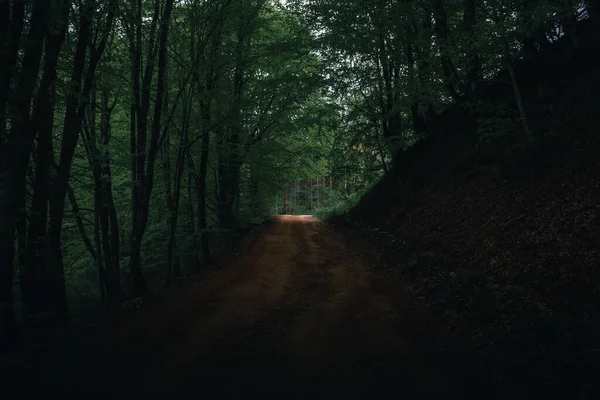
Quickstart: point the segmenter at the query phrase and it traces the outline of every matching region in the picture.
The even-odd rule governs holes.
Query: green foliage
[[[64,200],[50,198],[50,185],[35,186],[36,172],[47,170],[67,178],[78,205],[67,203],[60,237],[64,267],[53,269],[64,274],[70,306],[81,307],[102,296],[98,267],[105,271],[111,265],[106,250],[117,259],[115,266],[124,297],[131,295],[134,239],[141,237],[141,270],[157,282],[173,273],[173,259],[182,260],[183,274],[198,269],[213,249],[222,249],[232,230],[265,220],[282,209],[292,192],[295,213],[313,213],[322,218],[346,213],[393,166],[395,158],[434,128],[437,114],[453,101],[465,102],[473,88],[515,60],[530,56],[556,39],[574,12],[563,0],[521,2],[516,0],[475,2],[474,20],[468,24],[468,2],[452,0],[404,1],[326,0],[174,1],[166,0],[131,2],[104,1],[63,3],[71,6],[65,38],[48,95],[53,106],[47,119],[52,163],[43,166],[36,149],[44,143],[42,118],[31,142],[16,147],[34,149],[22,181],[28,195],[15,207],[6,176],[22,167],[0,165],[0,216],[3,231],[16,232],[15,209],[24,209],[25,229],[21,229],[15,262],[22,263],[29,246],[26,235],[38,212],[44,214],[38,228],[44,237],[50,222],[45,207]],[[29,107],[17,104],[21,72],[38,70],[25,65],[28,39],[15,47],[16,73],[8,77],[0,121],[0,152],[4,162],[12,128],[23,117],[15,112],[23,109],[28,118],[43,101],[38,97],[52,47],[44,35],[39,73],[22,82],[35,82]],[[523,118],[514,107],[475,103],[482,149],[519,132]],[[88,94],[72,83],[85,8],[90,9],[92,39],[85,50],[83,77],[105,33],[107,41],[97,69],[81,82]],[[49,29],[43,35],[60,33],[62,17],[54,8],[45,22]],[[63,133],[80,122],[81,128],[74,142]],[[102,31],[112,10],[118,16],[109,33]],[[71,116],[66,105],[71,98],[82,108]],[[61,154],[73,144],[75,151],[71,160]],[[33,5],[26,10],[24,27],[30,23]],[[67,162],[68,170],[55,170],[53,163]],[[12,278],[0,278],[5,287],[12,287]],[[161,32],[167,36],[164,48],[160,50]],[[173,5],[172,16],[166,13],[169,4]],[[61,282],[60,275],[47,282]],[[45,200],[33,205],[36,196]]]
[[[379,182],[375,181],[367,186],[349,195],[344,195],[340,192],[325,189],[329,196],[324,206],[318,209],[314,214],[317,218],[324,220],[330,218],[344,216],[360,202],[361,198],[375,186]]]
[[[357,205],[360,199],[361,195],[357,193],[349,197],[338,201],[330,205],[327,205],[318,209],[314,214],[318,218],[323,220],[334,217],[343,216],[347,214],[353,207]]]

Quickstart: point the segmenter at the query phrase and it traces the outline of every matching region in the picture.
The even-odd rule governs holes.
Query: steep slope
[[[474,126],[465,126],[461,121],[469,121],[468,115],[456,107],[442,115],[444,132],[423,140],[404,154],[394,173],[384,179],[349,215],[348,222],[381,253],[385,254],[384,261],[402,277],[417,298],[434,312],[446,340],[447,350],[456,354],[466,351],[480,363],[478,370],[499,387],[526,398],[542,390],[551,393],[558,391],[586,398],[597,388],[595,380],[600,362],[600,159],[600,114],[597,107],[600,102],[600,67],[571,62],[556,75],[554,102],[539,113],[534,123],[541,134],[534,148],[523,150],[508,133],[490,144],[479,140]]]

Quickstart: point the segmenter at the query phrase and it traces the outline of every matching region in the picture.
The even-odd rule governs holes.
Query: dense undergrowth
[[[363,189],[355,192],[346,196],[340,195],[342,194],[332,192],[332,196],[328,200],[324,206],[316,210],[314,214],[317,218],[325,220],[335,218],[340,218],[348,214],[350,210],[357,206],[363,196],[371,190],[377,183],[377,181]]]

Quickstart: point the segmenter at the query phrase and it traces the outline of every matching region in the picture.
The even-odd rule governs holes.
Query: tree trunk
[[[166,269],[166,284],[170,287],[174,271],[173,262],[175,242],[175,237],[179,211],[180,191],[184,165],[187,131],[189,128],[189,106],[186,106],[182,130],[178,147],[175,170],[175,180],[173,189],[171,186],[171,179],[170,154],[169,147],[171,141],[167,138],[163,147],[163,176],[167,200],[167,206],[168,210],[167,217],[167,225],[169,228],[167,240]]]
[[[219,150],[218,159],[218,193],[217,200],[219,224],[224,229],[235,229],[235,201],[239,191],[240,171],[242,164],[244,145],[242,137],[243,127],[242,100],[245,83],[245,70],[246,48],[249,44],[248,27],[246,19],[248,16],[241,12],[239,20],[239,26],[236,33],[235,54],[236,63],[233,70],[232,89],[232,108],[231,115],[222,135],[218,135],[217,146]],[[244,3],[239,1],[241,7]]]
[[[13,303],[13,283],[14,269],[13,260],[16,229],[25,204],[25,189],[27,169],[31,151],[35,137],[35,131],[31,125],[30,106],[40,67],[45,26],[49,11],[49,0],[35,1],[32,11],[29,30],[17,86],[11,108],[11,133],[5,138],[5,121],[0,121],[0,179],[0,346],[6,345],[15,338],[16,330]],[[23,17],[20,13],[20,5],[14,5],[9,35],[13,40],[7,49],[7,58],[0,69],[1,81],[0,96],[3,96],[0,103],[0,114],[5,115],[9,86],[12,81],[11,66],[16,60]]]
[[[200,237],[200,245],[204,263],[208,263],[212,262],[212,258],[209,244],[208,235],[206,231],[207,227],[207,209],[206,202],[207,192],[206,194],[208,164],[210,140],[210,134],[208,130],[203,133],[201,143],[201,147],[199,173],[197,186],[198,204],[198,230]]]
[[[95,265],[98,275],[99,294],[102,305],[106,302],[107,283],[106,280],[106,263],[107,255],[110,250],[106,248],[107,239],[106,228],[106,214],[103,206],[101,166],[102,163],[98,146],[96,132],[96,85],[92,91],[89,115],[88,127],[83,129],[82,134],[84,139],[84,143],[90,166],[94,183],[94,237]]]
[[[509,72],[510,77],[516,102],[519,113],[525,134],[527,142],[530,146],[533,143],[534,137],[533,133],[530,127],[529,120],[523,104],[522,97],[520,91],[519,85],[509,55],[506,55],[506,65]]]
[[[318,176],[316,181],[317,189],[317,208],[319,208],[321,207],[320,198],[320,192],[319,179]]]
[[[94,203],[94,235],[95,257],[95,267],[97,271],[98,275],[98,288],[100,299],[102,304],[105,304],[106,300],[105,277],[105,273],[104,266],[102,262],[102,245],[100,231],[100,218],[99,211],[101,207],[99,196],[95,196]]]
[[[109,107],[109,100],[107,90],[102,90],[101,107],[102,112],[101,119],[99,158],[101,167],[99,172],[100,188],[100,212],[102,223],[102,233],[106,259],[104,263],[106,270],[106,277],[105,279],[108,301],[116,303],[120,300],[121,296],[120,271],[120,248],[119,227],[113,194],[112,181],[112,173],[110,161],[109,145],[110,139],[110,121],[113,110],[116,103]]]
[[[430,70],[431,66],[429,62],[431,55],[430,49],[431,45],[432,24],[430,18],[425,18],[421,24],[415,24],[413,30],[417,33],[418,37],[414,44],[414,53],[417,69],[417,77],[419,85],[419,100],[427,105],[423,114],[423,119],[426,126],[427,133],[432,134],[435,130],[434,124],[435,116],[435,110],[429,95],[430,91],[428,80],[431,74]]]
[[[148,289],[141,268],[141,238],[134,236],[132,240],[131,247],[131,251],[130,270],[133,286],[135,296],[141,296],[147,293]]]
[[[187,188],[188,190],[187,194],[188,200],[187,204],[188,206],[188,230],[192,233],[194,246],[198,248],[199,240],[199,233],[197,232],[194,211],[194,200],[193,189],[192,191],[194,181],[193,172],[194,170],[191,161],[188,170]],[[195,270],[198,271],[201,269],[201,262],[200,257],[201,251],[199,252],[195,247],[194,256]],[[188,151],[188,159],[190,157]]]
[[[92,34],[94,1],[90,1],[84,4],[80,19],[77,41],[70,84],[70,91],[67,97],[63,131],[61,145],[60,158],[49,201],[49,227],[48,231],[49,243],[49,285],[51,294],[49,302],[59,322],[67,322],[69,318],[66,297],[65,281],[62,248],[62,226],[64,218],[65,199],[74,155],[81,130],[85,111],[93,84],[97,67],[104,52],[115,14],[115,4],[111,2],[106,19],[104,30],[99,33],[96,43],[99,43],[95,49],[91,42]],[[88,65],[86,69],[87,51],[91,48]]]
[[[394,87],[394,78],[395,62],[390,55],[388,39],[381,33],[378,38],[378,58],[379,68],[381,97],[380,102],[383,125],[383,135],[386,140],[399,134],[400,130],[398,110],[396,110]],[[390,148],[393,155],[396,149]]]
[[[186,141],[185,137],[181,139],[180,147],[178,151],[178,155],[175,173],[174,198],[173,209],[174,215],[172,216],[170,237],[169,238],[169,243],[168,256],[173,260],[175,244],[175,237],[180,207],[181,193],[181,185],[183,176],[185,155],[186,150],[184,144]],[[175,264],[173,267],[173,272],[175,277],[181,276],[181,272],[179,267],[179,263],[175,259]],[[185,134],[187,138],[187,132]]]
[[[96,252],[86,232],[83,220],[81,216],[79,206],[76,199],[75,194],[73,190],[69,185],[67,192],[71,206],[73,215],[76,222],[77,227],[80,234],[80,237],[93,260],[96,256]]]
[[[167,44],[170,23],[174,0],[166,0],[160,19],[160,28],[158,46],[158,61],[157,82],[153,116],[150,131],[150,141],[146,159],[147,120],[150,100],[150,82],[153,70],[154,34],[150,34],[149,52],[143,82],[140,86],[141,60],[143,48],[142,43],[142,13],[140,0],[136,6],[136,39],[131,38],[133,64],[132,79],[135,103],[132,107],[131,124],[132,171],[134,186],[132,194],[133,210],[133,222],[130,264],[130,271],[136,296],[145,295],[148,291],[141,267],[141,245],[148,221],[149,205],[153,186],[155,162],[157,154],[159,139],[162,129],[162,118],[164,109],[167,59]],[[159,10],[158,1],[151,27],[152,31],[156,22]]]
[[[170,139],[167,135],[161,150],[163,160],[163,174],[162,174],[167,207],[166,220],[166,225],[168,228],[165,232],[165,237],[167,244],[167,249],[165,259],[165,276],[166,286],[170,286],[172,278],[172,263],[173,259],[172,254],[172,241],[174,244],[174,233],[172,229],[174,216],[174,203],[171,184],[170,148]]]
[[[37,133],[36,165],[33,186],[33,198],[31,204],[31,214],[29,220],[27,246],[27,259],[21,282],[23,303],[28,314],[33,315],[48,312],[48,303],[46,290],[48,289],[48,248],[47,235],[48,201],[50,194],[49,182],[51,178],[50,171],[54,169],[53,138],[55,88],[56,70],[61,49],[65,38],[68,19],[68,8],[62,10],[59,30],[47,37],[45,42],[44,69],[43,75],[38,92],[38,98],[33,120]]]
[[[47,253],[47,277],[46,281],[47,295],[47,306],[56,322],[65,324],[69,319],[66,298],[66,294],[62,248],[62,224],[64,219],[65,197],[67,192],[71,166],[83,117],[82,112],[85,108],[85,101],[91,89],[91,81],[95,72],[95,64],[91,71],[93,60],[90,61],[90,67],[86,76],[87,86],[83,83],[87,52],[92,32],[91,5],[88,1],[83,7],[80,18],[76,47],[70,83],[70,91],[67,96],[63,131],[61,144],[60,159],[55,175],[52,179],[52,187],[48,194],[49,210],[48,244]]]
[[[424,117],[421,114],[420,110],[418,94],[412,94],[411,113],[413,125],[413,130],[417,133],[427,133],[427,128]],[[416,80],[418,81],[417,73],[415,66],[415,61],[413,48],[414,44],[409,42],[405,44],[405,51],[407,60],[408,68],[408,72],[410,79]]]
[[[0,42],[2,45],[0,48],[0,147],[6,139],[6,107],[9,96],[11,82],[16,65],[20,45],[24,22],[26,1],[14,2],[11,10],[9,1],[2,1],[0,5]]]
[[[450,56],[451,52],[449,40],[449,32],[446,14],[442,0],[433,0],[433,15],[435,23],[434,28],[440,52],[440,59],[446,87],[449,93],[455,100],[460,101],[464,100],[464,95],[460,91],[460,82],[456,68],[455,68]]]
[[[476,21],[476,0],[463,0],[463,24],[467,39],[466,47],[467,51],[467,72],[466,74],[468,86],[466,89],[468,98],[474,100],[477,95],[477,85],[481,78],[481,64],[477,49],[475,45],[476,41],[475,33]]]
[[[314,209],[313,204],[313,187],[312,180],[309,180],[309,186],[310,196],[309,194],[310,208],[312,214]]]

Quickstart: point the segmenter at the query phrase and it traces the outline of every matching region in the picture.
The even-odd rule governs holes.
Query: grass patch
[[[361,201],[365,195],[369,194],[372,190],[379,182],[379,179],[361,190],[347,196],[336,194],[332,191],[328,193],[330,197],[326,205],[316,210],[313,215],[319,219],[324,220],[335,218],[345,217],[349,214],[350,210],[357,206]]]

